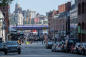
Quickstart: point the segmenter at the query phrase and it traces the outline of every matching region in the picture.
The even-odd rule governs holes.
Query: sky
[[[47,11],[48,12],[51,10],[57,10],[58,9],[58,5],[60,5],[69,1],[75,2],[72,0],[14,0],[11,4],[10,8],[12,9],[10,9],[11,13],[15,10],[15,4],[17,3],[21,5],[19,6],[21,6],[23,10],[25,10],[29,9],[37,12],[38,13],[45,15]]]

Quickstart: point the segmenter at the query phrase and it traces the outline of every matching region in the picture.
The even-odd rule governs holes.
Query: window
[[[81,6],[79,2],[78,7],[78,15],[82,14],[81,13]]]
[[[84,29],[84,22],[82,22],[82,29]]]
[[[5,16],[5,13],[2,14]]]
[[[86,14],[86,1],[84,4],[84,11]]]
[[[82,3],[82,15],[84,12],[84,6],[85,8],[84,4],[85,5],[83,1]]]

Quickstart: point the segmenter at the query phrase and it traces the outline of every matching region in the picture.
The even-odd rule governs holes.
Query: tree
[[[13,0],[0,0],[0,6],[5,6],[10,4]]]

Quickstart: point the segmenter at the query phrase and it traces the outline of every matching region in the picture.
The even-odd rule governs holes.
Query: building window
[[[5,13],[2,14],[5,16]]]
[[[83,4],[85,4],[84,7],[84,11],[86,14],[86,2]]]
[[[78,7],[78,15],[82,14],[81,13],[81,4],[79,2]]]
[[[84,23],[83,21],[81,27],[82,25],[82,29],[84,29]]]
[[[82,3],[82,15],[84,12],[84,6],[85,8],[84,4],[85,5],[83,1]]]

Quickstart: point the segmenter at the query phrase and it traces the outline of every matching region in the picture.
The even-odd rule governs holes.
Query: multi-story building
[[[42,15],[38,14],[37,14],[35,19],[34,20],[35,24],[48,24],[48,20],[47,16]]]
[[[63,36],[70,34],[70,19],[69,12],[71,8],[71,2],[69,2],[58,6],[58,11],[52,11],[47,14],[48,16],[48,22],[49,28],[49,32],[48,32],[51,38],[55,38],[55,34],[58,33],[60,34],[58,36],[62,37]]]
[[[59,13],[65,12],[66,11],[70,11],[71,7],[71,2],[68,2],[64,4],[58,6],[58,9]]]
[[[15,7],[15,11],[13,12],[18,13],[22,13],[22,9],[19,4],[16,4]]]
[[[82,42],[86,42],[86,0],[78,0],[78,30],[79,40]]]
[[[68,19],[69,16],[67,15],[70,13],[66,12],[64,12],[54,15],[54,27],[55,33],[54,31],[55,35],[56,36],[58,36],[56,38],[60,40],[65,38],[63,37],[66,36],[67,32],[68,34],[69,32]]]
[[[27,10],[26,13],[26,24],[29,24],[30,22],[29,18],[30,18],[29,10]]]
[[[6,37],[5,37],[7,41],[7,35],[9,32],[9,7],[10,9],[9,5],[5,5],[7,6],[0,6],[0,10],[1,10],[4,16],[5,29],[5,33]]]
[[[18,5],[20,4],[16,4],[15,6],[15,10],[12,15],[11,13],[10,15],[10,19],[11,23],[10,21],[11,25],[17,25],[15,26],[19,25],[23,25],[24,20],[25,16],[25,12],[21,10],[23,9]]]
[[[4,21],[4,17],[1,11],[0,12],[0,41],[4,41],[5,43],[5,33],[4,24],[5,26]]]
[[[34,11],[27,10],[25,16],[26,14],[26,18],[25,21],[26,19],[26,24],[34,24],[34,19],[36,16],[36,12]]]
[[[36,12],[34,11],[29,11],[29,20],[30,24],[33,24],[34,23],[34,19],[36,16]]]
[[[70,32],[72,33],[69,35],[73,38],[77,38],[77,34],[78,22],[78,8],[76,3],[71,6],[70,15],[70,29],[71,27]]]
[[[24,18],[23,23],[26,24],[27,24],[27,16],[26,18],[27,14],[27,12],[28,11],[24,10],[22,12]]]
[[[49,37],[53,38],[54,34],[54,22],[55,24],[54,19],[54,15],[58,14],[58,11],[54,11],[56,10],[52,11],[51,11],[47,13],[46,13],[48,17],[48,24],[49,28],[48,31]]]
[[[41,24],[45,24],[48,25],[48,18],[46,17],[43,18],[45,19],[40,20]]]
[[[14,18],[16,22],[16,25],[23,25],[23,18],[24,20],[22,13],[15,13],[15,17]]]
[[[11,27],[12,26],[16,26],[16,22],[14,18],[15,16],[14,12],[12,15],[10,12],[9,19],[10,23],[9,21]],[[15,21],[15,22],[14,23],[14,21]]]

